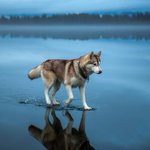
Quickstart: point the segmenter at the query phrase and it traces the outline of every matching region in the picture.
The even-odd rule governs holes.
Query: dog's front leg
[[[65,85],[66,90],[68,95],[68,98],[65,102],[68,106],[71,102],[73,98],[72,88],[71,85]]]
[[[79,87],[81,98],[83,105],[84,110],[88,110],[92,109],[92,108],[88,106],[86,102],[85,91],[85,85]]]

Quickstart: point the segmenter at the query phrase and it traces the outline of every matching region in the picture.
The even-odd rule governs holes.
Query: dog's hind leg
[[[48,93],[49,93],[51,86],[52,88],[52,83],[49,87],[45,86],[44,93],[47,106],[48,105],[52,104],[51,103]]]
[[[50,99],[48,94],[51,89],[53,86],[56,80],[56,77],[54,73],[49,71],[43,71],[41,74],[42,80],[43,78],[44,86],[45,86],[44,93],[47,106],[48,105],[52,104],[51,103]]]
[[[59,90],[61,83],[58,81],[57,80],[54,84],[52,93],[51,93],[53,105],[57,105],[61,104],[57,101],[56,102],[55,95],[58,90]]]

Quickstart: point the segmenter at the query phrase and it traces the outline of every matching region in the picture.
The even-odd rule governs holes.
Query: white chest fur
[[[71,80],[71,85],[74,87],[79,86],[84,82],[79,79],[75,77],[72,77]]]

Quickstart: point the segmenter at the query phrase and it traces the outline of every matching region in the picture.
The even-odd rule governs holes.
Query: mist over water
[[[95,109],[85,113],[85,124],[86,134],[92,147],[98,150],[104,149],[105,150],[149,150],[150,146],[149,142],[150,138],[150,121],[149,117],[150,113],[150,56],[150,30],[149,26],[137,27],[131,26],[129,27],[125,26],[117,27],[119,26],[84,27],[82,26],[78,27],[74,26],[70,27],[51,27],[45,26],[33,27],[1,26],[0,29],[0,113],[2,114],[0,122],[1,126],[0,130],[1,134],[1,149],[5,150],[10,149],[35,149],[39,150],[44,149],[44,145],[32,137],[28,128],[31,124],[43,129],[45,125],[44,119],[46,110],[43,89],[43,85],[41,79],[31,81],[27,78],[27,74],[30,69],[48,59],[55,58],[72,59],[91,52],[92,51],[97,52],[100,50],[102,51],[101,66],[104,72],[100,75],[93,74],[87,84],[86,92],[87,104]],[[83,113],[81,109],[82,107],[78,90],[74,89],[74,99],[71,106],[68,110],[74,121],[72,126],[78,129]],[[63,109],[56,109],[55,112],[60,121],[63,128],[65,128],[68,122]],[[64,100],[68,97],[63,86],[55,97],[61,102],[61,105],[64,109]],[[49,117],[52,122],[53,119],[51,114]]]

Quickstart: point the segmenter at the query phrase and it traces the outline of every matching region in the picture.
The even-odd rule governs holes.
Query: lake
[[[52,125],[53,120],[57,120],[63,129],[68,125],[68,118],[71,118],[73,126],[72,132],[77,134],[79,139],[81,136],[77,130],[81,121],[85,121],[85,131],[88,142],[89,149],[104,150],[150,150],[150,91],[150,29],[148,26],[144,27],[125,27],[121,26],[101,27],[53,27],[21,27],[1,26],[0,29],[0,112],[1,116],[0,123],[0,149],[4,150],[13,149],[18,150],[33,149],[31,150],[51,149],[49,140],[45,143],[42,139],[41,133],[44,128],[48,117]],[[31,82],[27,76],[29,70],[47,59],[55,58],[72,59],[91,52],[92,51],[97,52],[100,50],[102,51],[101,62],[101,67],[104,72],[100,75],[93,74],[87,83],[86,94],[88,105],[95,109],[86,112],[82,111],[82,105],[79,94],[78,89],[73,90],[75,98],[69,108],[64,106],[64,101],[67,97],[63,84],[55,97],[61,102],[61,106],[54,109],[46,109],[43,91],[43,84],[40,78]],[[36,126],[35,130],[30,130],[32,126]],[[65,139],[60,139],[60,143]],[[48,130],[51,136],[51,130]]]

